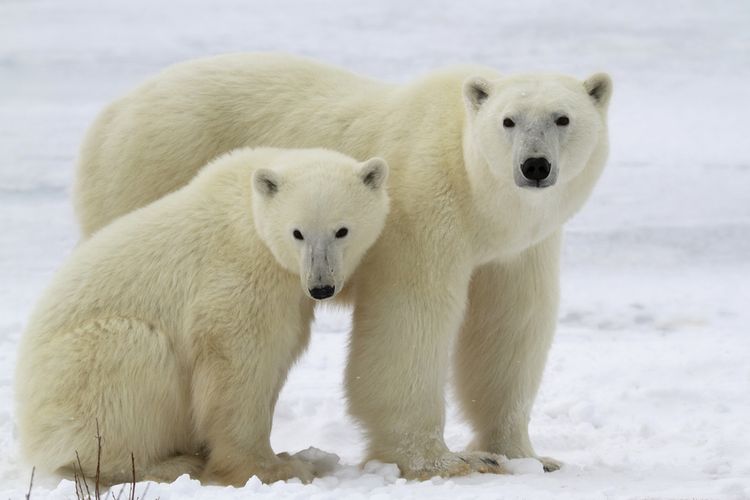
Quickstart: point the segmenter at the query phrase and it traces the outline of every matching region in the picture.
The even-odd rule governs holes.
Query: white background
[[[610,114],[612,147],[609,165],[591,201],[568,226],[563,265],[563,298],[558,332],[532,418],[531,434],[538,452],[566,462],[562,471],[542,475],[535,463],[517,463],[518,475],[482,476],[414,483],[400,479],[392,466],[358,468],[364,440],[346,414],[341,389],[349,322],[347,311],[320,311],[310,350],[292,373],[278,405],[272,442],[278,451],[295,451],[313,446],[341,457],[336,473],[306,487],[292,482],[263,486],[253,479],[243,490],[201,486],[183,477],[174,485],[149,485],[148,498],[306,497],[561,498],[750,498],[750,339],[750,271],[750,3],[746,1],[470,1],[410,2],[404,1],[158,1],[0,0],[0,478],[0,498],[22,498],[30,470],[19,462],[14,428],[13,385],[16,346],[34,301],[78,239],[69,199],[76,149],[87,126],[103,105],[168,64],[199,56],[245,50],[277,50],[310,56],[390,81],[404,81],[443,65],[472,62],[493,66],[503,72],[554,71],[585,77],[598,69],[611,72],[616,86]],[[72,483],[39,476],[31,498],[74,497]],[[470,440],[470,432],[451,403],[446,434],[450,447],[460,448]]]

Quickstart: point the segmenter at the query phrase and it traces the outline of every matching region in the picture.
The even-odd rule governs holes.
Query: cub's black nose
[[[310,295],[315,299],[320,300],[328,298],[334,295],[335,290],[335,286],[320,286],[322,287],[317,287],[309,289]]]
[[[549,175],[551,170],[551,165],[547,159],[543,157],[538,157],[536,158],[529,158],[524,161],[521,167],[521,170],[523,174],[528,180],[539,181],[546,179]]]

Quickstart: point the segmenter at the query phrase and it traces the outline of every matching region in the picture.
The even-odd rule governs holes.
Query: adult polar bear
[[[607,75],[597,74],[582,82],[569,77],[545,75],[502,76],[487,67],[462,67],[436,72],[405,86],[386,84],[302,58],[269,54],[235,54],[193,61],[171,67],[108,107],[95,122],[83,144],[75,191],[75,206],[85,236],[117,217],[186,184],[204,162],[237,146],[329,147],[360,159],[383,156],[392,168],[389,183],[391,209],[386,227],[351,281],[354,306],[353,330],[346,382],[350,412],[364,425],[369,442],[368,457],[397,463],[406,477],[451,476],[478,470],[499,470],[483,455],[451,452],[444,443],[444,387],[456,336],[456,379],[460,403],[476,432],[474,449],[514,457],[537,457],[528,437],[528,421],[554,331],[557,308],[561,226],[584,204],[602,170],[608,151],[607,110],[613,84]],[[549,471],[559,466],[553,459],[541,459]]]

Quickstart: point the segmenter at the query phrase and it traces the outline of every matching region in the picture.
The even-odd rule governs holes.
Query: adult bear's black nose
[[[328,298],[334,295],[335,290],[335,286],[330,286],[325,286],[317,287],[309,289],[310,295],[315,299],[320,300]]]
[[[543,157],[537,157],[535,158],[529,158],[524,161],[521,167],[521,170],[523,174],[528,180],[539,181],[546,179],[549,175],[551,170],[551,165],[547,159]]]

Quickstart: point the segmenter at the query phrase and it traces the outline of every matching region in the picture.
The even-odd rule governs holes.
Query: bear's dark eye
[[[568,125],[570,121],[568,117],[566,116],[561,116],[555,120],[556,125],[561,126],[566,126]]]
[[[338,238],[343,238],[348,234],[348,230],[346,227],[342,227],[335,233],[335,237]]]
[[[506,128],[511,128],[515,126],[515,122],[509,118],[505,118],[503,121],[503,126]]]
[[[298,240],[304,240],[304,238],[302,234],[299,230],[295,229],[293,232],[293,237]]]

